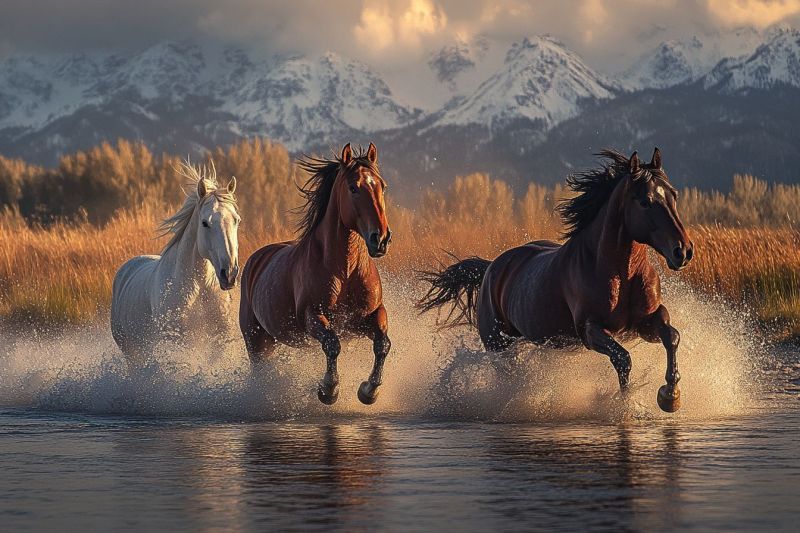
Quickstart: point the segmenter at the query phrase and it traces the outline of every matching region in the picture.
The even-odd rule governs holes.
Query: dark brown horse
[[[391,238],[385,211],[384,192],[386,185],[377,167],[377,149],[371,143],[367,151],[355,154],[347,143],[340,157],[331,160],[312,158],[300,159],[299,166],[312,175],[302,190],[306,200],[299,240],[269,245],[258,250],[248,259],[242,274],[242,291],[239,320],[251,362],[256,364],[269,356],[278,342],[293,346],[304,345],[308,335],[320,343],[327,359],[327,370],[318,388],[319,399],[326,404],[333,404],[338,396],[337,358],[340,352],[339,333],[365,335],[373,340],[375,362],[369,378],[358,388],[358,398],[362,403],[373,404],[377,398],[384,361],[390,349],[387,314],[382,301],[382,285],[373,259],[386,254]]]
[[[670,323],[669,314],[661,301],[660,278],[647,256],[647,245],[663,256],[671,269],[680,270],[692,259],[693,245],[679,217],[676,206],[677,194],[662,168],[660,151],[656,148],[650,164],[642,165],[635,152],[629,159],[616,151],[606,150],[599,154],[605,161],[602,168],[570,176],[568,183],[577,196],[561,203],[560,211],[568,229],[566,242],[562,245],[549,241],[536,241],[508,250],[492,261],[475,257],[461,261],[439,272],[423,273],[422,278],[433,285],[418,305],[424,312],[450,303],[454,306],[448,318],[451,322],[476,324],[482,341],[489,350],[504,350],[517,338],[525,338],[536,343],[581,341],[586,347],[608,356],[617,372],[623,394],[628,391],[631,360],[629,353],[613,337],[623,335],[637,335],[649,342],[662,342],[667,352],[666,385],[658,389],[658,404],[664,411],[673,412],[680,407],[679,375],[676,357],[680,334]]]

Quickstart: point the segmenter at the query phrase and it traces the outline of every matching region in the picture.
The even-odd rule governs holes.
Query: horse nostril
[[[693,257],[693,245],[690,245],[686,253],[686,260],[687,262],[691,260]]]

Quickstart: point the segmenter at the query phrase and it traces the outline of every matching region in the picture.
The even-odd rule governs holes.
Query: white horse
[[[227,291],[234,288],[239,271],[237,233],[240,220],[234,195],[236,184],[234,176],[225,187],[218,187],[215,167],[193,167],[188,162],[175,169],[180,175],[192,181],[192,187],[179,211],[163,221],[159,227],[162,235],[173,234],[160,255],[135,256],[120,267],[113,282],[111,311],[111,330],[114,339],[131,364],[142,364],[151,354],[156,343],[166,335],[190,333],[196,327],[224,332],[228,321],[225,298],[218,288]]]

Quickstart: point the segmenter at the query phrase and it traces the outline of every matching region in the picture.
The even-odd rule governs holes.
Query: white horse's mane
[[[186,197],[182,206],[175,214],[163,220],[158,227],[159,237],[172,234],[172,236],[162,251],[162,255],[178,243],[182,238],[196,209],[200,207],[209,199],[213,197],[221,202],[231,204],[238,212],[238,207],[235,196],[225,187],[220,187],[215,166],[212,159],[209,165],[192,165],[188,159],[174,168],[177,174],[189,180],[185,191]],[[205,182],[206,188],[209,192],[200,202],[198,197],[197,190],[198,184],[201,180]]]

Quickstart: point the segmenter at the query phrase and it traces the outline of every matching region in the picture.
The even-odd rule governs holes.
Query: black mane
[[[299,191],[305,200],[304,204],[294,211],[299,217],[297,230],[300,234],[300,240],[307,238],[321,222],[326,212],[337,176],[343,165],[341,157],[334,155],[329,159],[305,156],[298,159],[297,164],[301,169],[310,174],[310,177],[303,186],[298,186]],[[353,153],[353,157],[345,170],[352,170],[364,166],[378,173],[367,157],[366,150],[358,146]]]
[[[616,186],[622,178],[631,174],[630,162],[629,158],[616,150],[610,149],[604,149],[595,155],[601,157],[601,167],[584,171],[567,176],[567,184],[572,191],[579,193],[575,196],[561,201],[557,209],[566,228],[564,236],[569,238],[579,233],[591,223],[608,200]],[[662,172],[649,168],[649,165],[642,164],[634,176],[634,180],[649,180],[658,172],[659,177],[667,178]]]

